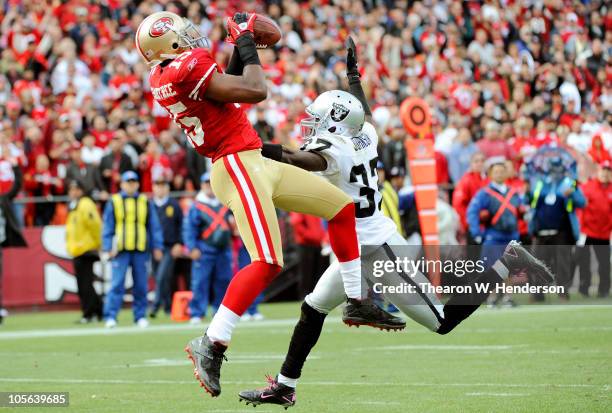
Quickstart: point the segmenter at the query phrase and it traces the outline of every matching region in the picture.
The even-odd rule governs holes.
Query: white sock
[[[207,330],[206,334],[211,340],[215,341],[230,342],[233,330],[240,319],[240,316],[236,314],[225,306],[221,305],[214,316]]]
[[[346,262],[339,262],[340,270],[346,295],[350,298],[358,299],[362,299],[361,276],[361,261],[359,257],[353,260]]]
[[[283,384],[289,387],[296,388],[298,379],[293,379],[286,377],[279,373],[277,379],[278,383],[279,383]]]
[[[497,260],[493,265],[492,267],[495,272],[504,280],[508,279],[509,273],[509,269],[499,260]]]

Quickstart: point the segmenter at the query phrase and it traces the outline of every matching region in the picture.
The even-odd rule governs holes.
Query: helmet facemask
[[[306,113],[311,116],[300,121],[301,129],[301,134],[304,139],[310,138],[315,136],[322,123],[322,119],[315,113],[306,108]]]
[[[208,38],[201,34],[199,30],[190,20],[183,18],[181,27],[170,26],[170,30],[176,34],[178,38],[177,47],[177,53],[166,53],[160,54],[160,57],[164,59],[175,59],[179,53],[178,51],[182,49],[207,48],[209,47],[209,43]],[[159,61],[157,62],[152,62],[152,67],[160,63]]]
[[[183,28],[179,30],[171,29],[176,33],[179,38],[179,48],[204,48],[209,46],[208,38],[201,34],[198,28],[189,20],[184,18],[183,20],[184,24]]]

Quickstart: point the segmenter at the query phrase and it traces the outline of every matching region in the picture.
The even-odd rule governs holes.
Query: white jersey
[[[376,130],[372,124],[365,122],[361,132],[357,137],[349,138],[324,132],[306,140],[300,150],[315,152],[323,156],[327,162],[327,170],[318,173],[351,197],[355,203],[356,217],[356,229],[360,244],[365,245],[383,245],[396,231],[396,224],[381,212],[380,207],[382,196],[378,189],[378,180],[377,169],[378,155],[377,150],[378,138]]]

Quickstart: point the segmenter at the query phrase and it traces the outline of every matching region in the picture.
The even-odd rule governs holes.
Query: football
[[[259,14],[258,13],[254,25],[254,39],[258,48],[266,48],[275,45],[281,39],[282,35],[280,28],[275,21],[266,16]]]

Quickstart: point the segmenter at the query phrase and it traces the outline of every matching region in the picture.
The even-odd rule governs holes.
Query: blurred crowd
[[[128,170],[138,171],[142,192],[150,192],[158,177],[171,181],[171,191],[199,188],[199,176],[207,169],[206,159],[199,157],[189,146],[166,112],[153,102],[147,81],[149,71],[132,44],[137,25],[150,13],[164,9],[186,16],[209,38],[211,51],[220,65],[225,66],[234,47],[224,41],[223,19],[239,10],[265,13],[278,22],[284,37],[274,49],[259,50],[270,86],[267,100],[249,109],[249,117],[263,140],[298,147],[301,143],[299,121],[305,116],[304,109],[322,90],[345,88],[344,39],[351,33],[359,49],[362,83],[373,110],[374,123],[379,132],[381,161],[387,178],[398,182],[397,189],[410,183],[406,178],[405,131],[399,118],[399,103],[408,96],[422,97],[432,108],[432,129],[429,138],[435,139],[438,184],[452,191],[466,175],[484,173],[473,166],[475,153],[482,154],[482,161],[502,155],[508,162],[509,178],[520,180],[521,167],[543,144],[565,148],[578,162],[579,182],[596,177],[597,165],[612,160],[612,63],[612,9],[606,1],[535,0],[429,1],[272,0],[137,1],[117,0],[5,0],[0,11],[0,192],[9,189],[14,178],[11,163],[18,162],[25,178],[22,196],[43,197],[65,194],[69,180],[79,179],[86,191],[104,200],[119,190],[121,174]],[[62,222],[65,214],[55,203],[30,203],[17,213],[27,226]],[[460,218],[459,232],[467,233],[466,204],[456,210]]]

